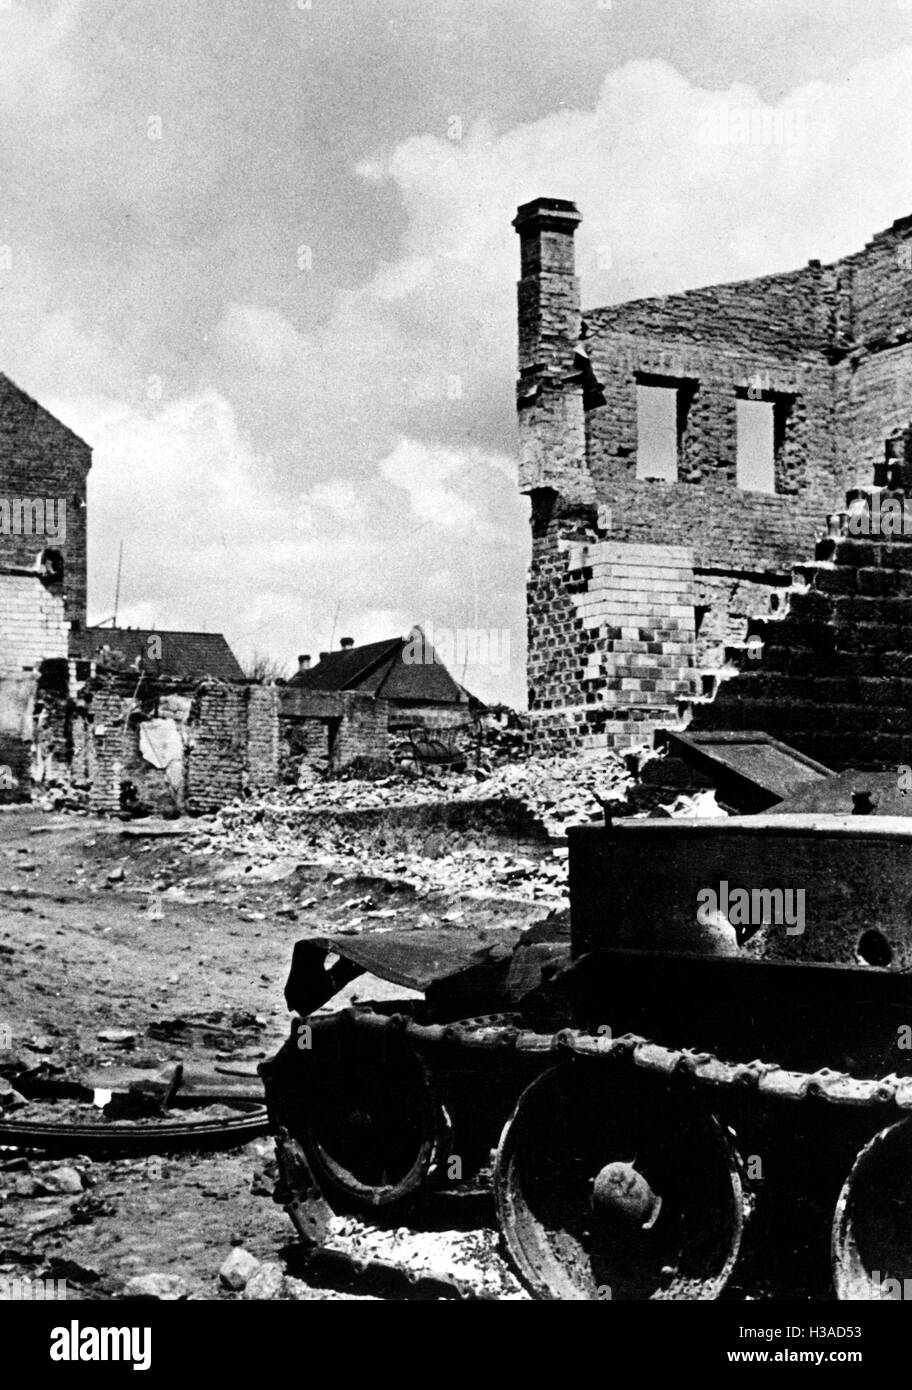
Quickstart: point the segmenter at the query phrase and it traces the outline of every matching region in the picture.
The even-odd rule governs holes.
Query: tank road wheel
[[[681,1095],[649,1077],[631,1079],[607,1078],[598,1063],[575,1062],[545,1071],[524,1091],[503,1131],[496,1158],[494,1184],[499,1221],[509,1256],[523,1283],[536,1298],[571,1300],[612,1299],[708,1300],[718,1298],[734,1267],[741,1241],[744,1205],[737,1155],[723,1127],[689,1095]]]
[[[435,1094],[423,1062],[397,1032],[352,1029],[341,1048],[315,1049],[304,1074],[305,1084],[289,1128],[299,1140],[316,1179],[326,1196],[344,1206],[367,1208],[391,1205],[408,1197],[444,1172],[451,1149],[451,1128],[447,1112]]]
[[[839,1300],[866,1301],[912,1297],[912,1120],[902,1120],[879,1132],[861,1149],[837,1200],[832,1232],[832,1260],[835,1291]]]

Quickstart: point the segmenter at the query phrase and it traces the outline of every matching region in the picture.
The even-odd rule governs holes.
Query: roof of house
[[[71,633],[70,644],[72,654],[80,658],[100,660],[99,653],[105,645],[111,650],[105,664],[128,668],[139,662],[137,668],[149,673],[185,679],[199,679],[211,677],[226,681],[244,680],[244,673],[222,634],[216,633],[169,631],[133,628],[89,627],[79,633]]]
[[[297,672],[289,681],[289,685],[324,691],[354,690],[401,703],[466,704],[473,698],[450,674],[422,632],[419,647],[412,645],[420,629],[415,629],[410,638],[398,637],[379,642],[346,648],[328,653],[310,670]],[[421,659],[409,659],[417,654]]]
[[[29,415],[30,419],[39,412],[59,430],[70,436],[90,452],[91,446],[45,407],[4,373],[0,373],[0,397],[17,397],[19,401],[29,407]]]

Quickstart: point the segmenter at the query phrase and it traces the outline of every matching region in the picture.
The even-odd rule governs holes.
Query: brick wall
[[[279,687],[281,738],[288,750],[289,765],[286,773],[290,776],[301,761],[322,771],[341,772],[360,759],[385,764],[389,759],[390,706],[388,701],[359,692],[321,691],[293,686]]]
[[[263,791],[277,784],[279,763],[279,728],[277,687],[271,686],[249,685],[242,688],[246,695],[246,764],[247,786],[253,792]]]
[[[38,678],[37,672],[19,672],[0,673],[0,804],[28,800],[30,788],[29,774],[31,758],[31,743],[35,700]]]
[[[216,809],[248,789],[255,792],[275,785],[278,779],[279,759],[279,702],[276,687],[233,684],[209,681],[197,688],[189,718],[190,738],[187,780],[187,796],[189,809],[203,811]]]
[[[704,687],[724,664],[726,648],[743,641],[751,621],[767,612],[848,488],[869,483],[886,435],[908,425],[912,375],[912,218],[899,221],[856,254],[827,267],[815,262],[793,272],[580,312],[572,242],[579,216],[572,202],[538,200],[519,209],[515,225],[520,237],[518,414],[521,446],[520,486],[532,499],[532,554],[528,585],[530,709],[551,747],[560,742],[561,709],[572,747],[592,723],[592,634],[573,600],[567,545],[574,536],[567,509],[598,518],[581,524],[587,543],[685,549],[692,553],[691,593],[696,615],[678,686],[701,680]],[[670,384],[679,388],[679,443],[677,481],[637,478],[637,385]],[[776,404],[775,492],[766,493],[739,488],[736,471],[737,401],[746,396]],[[597,649],[611,690],[630,690],[629,654],[616,647]],[[608,567],[601,576],[622,609],[637,569]],[[642,598],[648,603],[650,577],[644,568]]]
[[[102,675],[89,682],[85,693],[92,721],[86,744],[91,808],[102,813],[120,810],[122,781],[133,781],[142,800],[156,810],[174,810],[176,802],[194,812],[213,811],[248,790],[255,793],[275,785],[278,779],[279,745],[278,696],[275,687],[206,681],[196,687],[189,682],[144,680],[139,686],[135,675]],[[139,750],[139,724],[128,717],[137,708],[148,717],[173,718],[184,740],[182,787],[177,798],[169,788],[163,771],[148,764]]]
[[[91,450],[84,442],[5,377],[0,374],[0,498],[53,499],[56,524],[58,500],[65,500],[65,539],[30,534],[0,533],[0,566],[31,569],[40,551],[49,546],[60,551],[65,565],[61,589],[67,620],[85,626],[86,616],[87,513],[86,504],[87,477],[91,464]]]
[[[384,764],[389,760],[389,705],[387,701],[355,692],[343,692],[341,696],[342,704],[342,717],[331,743],[332,771],[340,771],[361,759]]]
[[[90,796],[90,808],[97,812],[115,812],[120,809],[123,768],[136,746],[136,734],[128,727],[127,716],[132,705],[132,698],[117,681],[98,679],[89,693],[91,702],[91,732],[88,742],[88,771],[91,785]]]
[[[68,625],[65,618],[63,597],[33,572],[7,572],[0,571],[0,671],[38,670],[43,659],[66,657],[68,648]]]
[[[778,613],[750,624],[760,659],[748,661],[744,653],[733,653],[742,668],[722,684],[714,702],[695,706],[692,729],[761,729],[834,768],[912,763],[912,653],[908,639],[912,624],[912,537],[854,539],[846,534],[847,518],[844,512],[833,515],[833,534],[817,542],[815,560],[796,566]]]
[[[523,491],[553,486],[567,498],[589,500],[594,494],[586,463],[584,400],[581,373],[575,358],[581,331],[579,283],[574,274],[573,233],[580,218],[572,204],[557,200],[540,200],[520,208],[514,223],[521,243],[521,277],[518,288],[519,376],[517,391],[520,433],[520,486]]]
[[[529,594],[529,698],[531,743],[540,751],[557,753],[628,745],[650,739],[655,729],[680,717],[681,705],[692,699],[697,689],[694,662],[694,582],[692,553],[683,547],[620,544],[601,536],[593,509],[558,507],[549,512],[539,493]]]

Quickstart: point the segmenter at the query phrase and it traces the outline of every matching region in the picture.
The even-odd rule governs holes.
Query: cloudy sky
[[[489,666],[456,671],[480,696],[522,702],[528,503],[515,493],[515,287],[519,247],[509,223],[517,204],[540,194],[575,198],[585,218],[577,240],[584,306],[784,269],[849,252],[912,206],[912,0],[0,0],[0,367],[94,446],[90,491],[90,619],[111,616],[118,542],[125,542],[120,622],[223,631],[243,660],[255,649],[288,661],[349,635],[366,642],[422,624],[502,633]],[[778,138],[739,139],[740,112],[779,112]]]

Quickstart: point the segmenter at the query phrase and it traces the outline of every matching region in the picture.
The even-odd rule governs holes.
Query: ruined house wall
[[[29,777],[35,697],[38,679],[36,672],[15,672],[0,676],[0,804],[28,800],[30,785]]]
[[[65,569],[61,589],[67,620],[85,626],[86,618],[87,517],[86,500],[87,475],[91,466],[91,448],[39,405],[0,374],[0,498],[66,499],[65,540],[26,534],[0,534],[0,566],[32,567],[40,551],[49,546],[62,551]]]
[[[279,763],[279,728],[277,687],[251,685],[242,688],[246,695],[246,761],[247,787],[255,793],[277,785]]]
[[[278,690],[281,740],[287,749],[288,776],[300,762],[321,772],[343,772],[356,761],[389,762],[389,753],[390,702],[361,692],[321,691],[287,685]]]
[[[187,798],[190,809],[204,811],[216,809],[246,790],[262,790],[277,783],[279,764],[279,731],[278,694],[274,687],[231,685],[213,681],[204,683],[196,692],[190,716],[190,746],[187,767]]]
[[[119,811],[123,766],[129,757],[135,737],[128,728],[127,715],[133,702],[130,696],[122,691],[115,682],[99,681],[91,690],[91,731],[88,741],[88,769],[91,786],[89,803],[91,810],[101,813]]]
[[[468,704],[452,705],[417,704],[413,705],[395,704],[390,703],[389,728],[398,732],[416,729],[432,732],[436,730],[442,731],[463,730],[473,727],[474,720]]]
[[[91,720],[86,739],[91,809],[104,813],[121,810],[121,785],[126,779],[133,783],[141,801],[157,812],[216,810],[246,790],[260,791],[277,784],[279,751],[278,698],[274,687],[206,682],[198,686],[188,682],[137,680],[135,676],[100,676],[87,687]],[[172,720],[183,741],[183,758],[168,772],[149,763],[140,747],[140,723],[129,716],[139,708],[147,717]]]
[[[839,476],[833,425],[833,371],[814,348],[799,349],[758,338],[745,342],[755,300],[749,296],[742,323],[730,308],[717,318],[702,300],[692,305],[684,295],[666,302],[669,325],[660,333],[637,305],[620,307],[630,312],[594,315],[586,345],[596,374],[603,385],[606,404],[587,411],[587,459],[598,500],[610,508],[614,539],[693,546],[696,568],[742,573],[785,573],[797,559],[808,535],[854,479]],[[638,376],[653,375],[693,385],[682,435],[678,482],[636,478]],[[738,395],[751,389],[789,401],[782,445],[776,461],[776,494],[741,490],[736,483],[736,411]],[[802,297],[796,288],[795,298],[815,314],[817,298],[811,287]]]
[[[387,762],[389,758],[389,702],[354,692],[342,692],[342,718],[332,743],[332,765],[334,771],[341,771],[356,761],[363,759],[375,762]]]
[[[871,461],[882,453],[882,439],[907,426],[912,395],[912,218],[903,218],[875,236],[862,251],[843,259],[836,268],[838,287],[835,338],[840,355],[836,368],[836,391],[839,408],[834,423],[844,472],[860,485],[870,482]]]
[[[708,692],[731,647],[744,642],[751,623],[775,608],[798,564],[850,486],[870,483],[887,435],[908,425],[912,365],[912,218],[895,224],[861,251],[829,267],[813,262],[799,271],[580,312],[572,242],[579,215],[571,203],[541,199],[520,209],[514,224],[520,236],[518,413],[521,445],[520,488],[531,496],[533,542],[528,584],[529,702],[535,740],[578,747],[580,726],[600,726],[616,744],[617,682],[622,692],[634,681],[631,654],[605,634],[639,574],[636,550],[602,570],[603,590],[581,623],[576,585],[588,590],[590,565],[572,568],[572,541],[691,551],[693,624],[675,634],[682,647],[679,671],[646,677],[657,681],[652,712],[639,715],[645,731],[656,716],[674,723],[675,698],[661,708],[656,695],[679,696],[690,683]],[[637,384],[676,385],[680,393],[677,481],[637,478]],[[774,493],[742,489],[737,482],[737,400],[743,397],[775,402],[778,411]],[[636,607],[641,629],[663,631],[662,589],[645,566]],[[593,637],[602,671],[593,670]],[[597,633],[588,620],[598,611]]]

